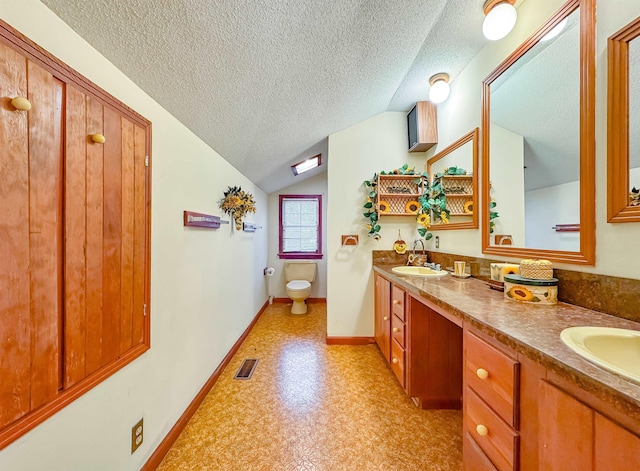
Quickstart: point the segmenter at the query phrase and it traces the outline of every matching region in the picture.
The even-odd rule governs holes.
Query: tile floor
[[[267,309],[158,469],[162,471],[185,470],[257,470],[312,471],[369,470],[402,471],[461,470],[461,451],[462,419],[460,411],[425,411],[417,409],[405,394],[376,346],[327,346],[325,342],[326,322],[326,304],[310,304],[308,315],[291,316],[288,304],[274,304]],[[233,376],[244,358],[259,358],[258,366],[250,380],[234,380]]]

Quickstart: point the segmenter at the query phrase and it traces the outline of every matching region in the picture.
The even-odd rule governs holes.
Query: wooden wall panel
[[[147,138],[145,129],[137,125],[134,129],[134,246],[133,303],[132,340],[134,345],[144,342],[145,320],[143,315],[146,292],[145,282],[146,278],[145,268],[147,263],[146,257],[147,237],[146,230],[147,226],[146,213],[146,171],[145,160],[147,153],[146,142]]]
[[[30,411],[30,341],[29,245],[28,218],[29,210],[27,113],[15,110],[10,103],[10,97],[27,96],[26,59],[0,43],[0,51],[3,59],[0,63],[0,95],[2,99],[0,110],[0,234],[0,350],[0,428]]]
[[[124,353],[132,347],[133,305],[134,257],[134,203],[134,174],[135,168],[134,155],[134,126],[132,122],[122,117],[121,123],[122,135],[122,154],[121,158],[122,166],[122,225],[121,292],[120,344],[120,353]]]
[[[87,136],[86,127],[86,110],[85,95],[73,87],[67,87],[66,114],[65,179],[65,331],[64,339],[65,345],[64,355],[65,373],[64,386],[69,387],[85,377],[86,317],[86,272],[85,255],[86,233],[85,229],[86,219],[86,196],[85,179],[86,169],[85,160]]]
[[[86,146],[86,230],[87,238],[86,261],[86,301],[87,319],[86,342],[86,373],[90,374],[105,364],[102,357],[103,307],[103,202],[104,146],[87,139]],[[87,95],[87,135],[90,136],[97,133],[104,134],[103,115],[103,105],[99,100]]]
[[[109,362],[115,360],[118,356],[120,348],[121,275],[122,211],[122,170],[121,157],[122,147],[121,124],[121,116],[110,108],[105,107],[104,112],[105,141],[104,146],[104,201],[103,284],[103,362]]]
[[[61,109],[56,110],[56,102],[60,102],[63,89],[62,83],[55,80],[51,74],[29,61],[28,66],[28,78],[29,98],[34,105],[29,114],[29,197],[30,201],[29,220],[30,243],[31,331],[32,338],[31,351],[31,409],[35,409],[57,395],[60,363],[59,354],[59,335],[61,327],[59,317],[59,248],[60,238],[58,209],[60,202],[60,176],[62,163],[61,136],[55,133],[54,123],[61,120]]]

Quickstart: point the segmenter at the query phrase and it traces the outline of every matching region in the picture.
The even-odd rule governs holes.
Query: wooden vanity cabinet
[[[540,438],[539,445],[540,469],[548,470],[573,469],[583,471],[618,471],[640,469],[640,437],[622,427],[603,415],[597,410],[582,402],[563,390],[546,381],[541,381],[540,416]]]
[[[475,471],[487,469],[497,469],[502,471],[519,469],[519,380],[520,366],[515,355],[506,352],[466,329],[464,336],[464,389],[463,426],[465,437],[463,449],[464,470]],[[484,457],[479,456],[480,449]]]
[[[461,408],[462,386],[462,332],[461,328],[418,299],[409,294],[401,287],[392,283],[380,275],[375,273],[375,337],[378,345],[402,387],[418,406],[424,408]]]

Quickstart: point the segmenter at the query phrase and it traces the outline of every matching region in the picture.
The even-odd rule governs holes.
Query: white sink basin
[[[430,268],[425,267],[413,266],[401,266],[392,268],[392,272],[402,275],[407,275],[423,277],[437,277],[442,276],[448,274],[448,272],[444,270],[434,270]]]
[[[561,332],[561,339],[567,346],[586,359],[599,366],[623,376],[632,381],[640,383],[640,331],[612,328],[583,326],[567,328]]]

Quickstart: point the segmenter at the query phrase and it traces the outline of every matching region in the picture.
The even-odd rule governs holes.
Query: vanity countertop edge
[[[560,332],[567,327],[587,325],[631,329],[640,331],[640,323],[560,302],[556,305],[538,305],[513,301],[505,299],[503,293],[489,288],[486,282],[475,278],[462,279],[447,275],[437,278],[422,278],[392,273],[392,268],[399,265],[374,262],[373,270],[404,289],[409,293],[432,303],[460,319],[463,325],[469,325],[517,352],[522,354],[607,402],[615,404],[617,408],[635,419],[640,420],[640,385],[595,366],[571,350],[560,339]]]

